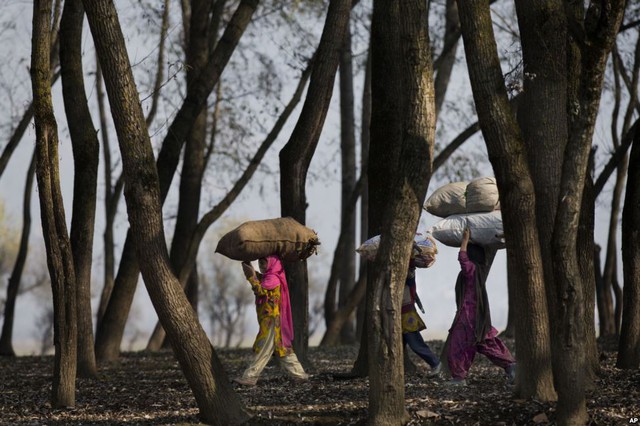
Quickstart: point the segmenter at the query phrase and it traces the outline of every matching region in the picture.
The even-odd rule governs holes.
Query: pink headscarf
[[[280,285],[281,297],[280,305],[281,325],[281,332],[283,345],[290,348],[294,337],[291,308],[288,287],[285,274],[284,269],[279,257],[274,255],[266,257],[267,264],[261,280],[261,286],[267,290],[273,290]]]

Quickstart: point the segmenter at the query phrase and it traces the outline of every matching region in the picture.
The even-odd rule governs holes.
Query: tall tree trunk
[[[640,225],[640,132],[636,127],[633,145],[630,156],[630,165],[628,171],[625,199],[622,216],[622,226],[625,231],[622,234],[622,252],[624,283],[623,290],[623,308],[621,329],[616,367],[627,369],[640,369],[640,311],[638,307],[640,303],[640,237],[639,233]]]
[[[96,194],[99,152],[99,146],[88,105],[84,87],[81,44],[84,13],[81,0],[67,0],[64,6],[60,30],[60,55],[63,97],[70,134],[74,159],[74,180],[73,207],[70,238],[72,247],[77,290],[76,294],[78,326],[78,375],[82,377],[97,377],[97,372],[93,336],[93,326],[91,306],[91,274],[96,201]]]
[[[307,204],[305,186],[308,169],[319,139],[330,103],[339,60],[340,50],[343,44],[351,8],[351,0],[331,0],[321,39],[315,56],[311,78],[305,101],[299,118],[289,140],[280,152],[281,215],[292,217],[302,224],[306,224],[306,210]],[[284,265],[288,279],[292,283],[290,291],[294,329],[294,350],[303,363],[307,363],[308,337],[308,282],[306,261]]]
[[[516,350],[519,366],[515,392],[523,397],[533,397],[543,400],[555,399],[551,368],[548,362],[550,355],[550,343],[547,306],[545,295],[541,253],[537,231],[535,210],[536,200],[523,139],[510,107],[493,34],[489,4],[488,0],[458,1],[462,32],[472,88],[480,123],[499,188],[505,234],[519,236],[515,238],[507,238],[507,255],[508,269],[517,284],[515,305],[519,307],[516,322]]]
[[[7,291],[7,295],[4,308],[4,318],[0,340],[0,356],[15,356],[15,352],[12,344],[13,327],[15,316],[15,307],[28,250],[31,225],[31,200],[36,164],[36,156],[34,151],[27,173],[23,199],[23,225],[19,250],[13,270],[8,282]]]
[[[553,312],[552,337],[554,376],[558,397],[557,420],[559,424],[584,424],[588,419],[584,389],[589,385],[590,374],[587,362],[588,353],[585,323],[585,293],[588,289],[581,276],[577,254],[577,234],[593,133],[600,100],[606,62],[624,13],[624,0],[610,2],[600,11],[590,7],[585,14],[580,4],[564,4],[569,28],[575,29],[576,24],[583,24],[585,40],[578,42],[573,34],[568,39],[568,72],[578,71],[577,77],[569,83],[567,105],[580,105],[579,109],[569,113],[568,142],[565,149],[560,186],[558,209],[555,217],[552,241],[554,278],[553,293],[558,302]]]
[[[110,1],[98,2],[86,1],[85,6],[94,41],[105,77],[105,81],[123,160],[123,167],[126,184],[125,195],[130,224],[130,231],[134,238],[141,269],[151,300],[174,349],[177,358],[196,399],[203,422],[220,425],[244,423],[249,418],[242,403],[230,385],[220,362],[175,276],[172,272],[164,238],[158,173],[154,161],[154,156],[144,119],[114,4]]]
[[[257,6],[259,0],[241,0],[236,10],[202,72],[198,75],[168,130],[157,159],[156,164],[159,177],[161,202],[165,200],[178,163],[183,143],[186,139],[195,120],[204,106],[209,95],[219,80],[220,75],[248,25]],[[136,249],[129,231],[124,245],[112,295],[109,301],[105,315],[96,332],[96,355],[99,360],[107,361],[116,359],[119,355],[121,342],[126,322],[133,298],[140,270],[136,256]]]
[[[352,60],[351,31],[348,25],[343,47],[340,56],[340,80],[341,148],[341,168],[342,172],[341,187],[341,232],[345,232],[345,240],[338,258],[340,262],[340,277],[339,308],[348,303],[347,299],[355,285],[355,229],[356,209],[351,206],[350,201],[356,185],[356,172],[354,98]],[[351,344],[355,342],[355,325],[354,318],[350,317],[344,324],[341,333],[341,340],[343,344]]]
[[[207,129],[207,111],[205,107],[197,117],[187,138],[185,146],[179,192],[179,200],[177,217],[170,252],[171,263],[176,274],[179,274],[184,263],[190,238],[197,224],[199,212],[202,180],[204,173],[204,159]],[[186,47],[187,83],[188,91],[196,76],[201,73],[208,59],[208,52],[209,36],[208,31],[212,2],[203,0],[192,0],[189,43]],[[198,276],[196,266],[189,277],[185,290],[193,308],[197,311]],[[156,326],[147,346],[147,350],[157,350],[163,345],[164,335]]]
[[[442,107],[455,63],[458,41],[460,37],[459,20],[456,0],[446,0],[445,20],[445,30],[443,46],[447,47],[446,51],[443,49],[439,58],[438,66],[436,70],[435,87],[435,98],[436,112],[438,115]]]
[[[103,237],[104,245],[104,281],[96,317],[96,328],[100,328],[114,285],[114,275],[115,263],[113,226],[117,210],[118,201],[121,192],[114,188],[112,180],[112,168],[111,153],[107,120],[106,110],[104,102],[104,94],[102,76],[98,58],[96,58],[96,96],[100,121],[100,132],[102,141],[103,153],[103,158],[105,211],[105,229]]]
[[[590,172],[585,180],[582,203],[580,212],[576,251],[578,258],[580,272],[584,285],[584,316],[585,338],[585,356],[587,380],[587,388],[591,389],[599,369],[599,355],[596,337],[595,322],[595,295],[596,283],[594,254],[596,250],[594,233],[595,221],[595,197],[593,179]],[[589,156],[589,171],[593,170],[593,155]]]
[[[361,153],[360,164],[361,174],[360,178],[363,182],[363,189],[360,201],[360,240],[364,242],[369,234],[369,226],[368,221],[369,209],[368,168],[367,166],[369,159],[370,127],[371,121],[371,49],[369,45],[365,69],[362,99],[361,126]],[[366,301],[364,298],[358,307],[356,333],[360,342],[364,333],[366,317],[365,313],[366,309]],[[358,276],[358,283],[363,280],[366,287],[368,267],[366,262],[360,262]],[[366,350],[367,344],[360,345],[360,350]],[[363,364],[367,365],[368,361]]]
[[[404,405],[404,384],[401,315],[401,301],[415,233],[432,171],[436,111],[434,101],[433,71],[428,31],[428,15],[425,2],[414,0],[403,1],[375,0],[372,21],[372,134],[369,168],[371,177],[381,171],[387,172],[382,175],[390,181],[381,187],[387,191],[387,203],[383,210],[381,241],[376,260],[372,265],[368,327],[369,337],[369,373],[370,378],[368,423],[376,425],[401,424],[409,420]],[[371,179],[372,193],[375,181]]]
[[[50,45],[51,20],[52,16],[51,1],[35,0],[32,25],[33,33],[31,69],[31,76],[34,98],[34,112],[36,132],[36,169],[43,233],[47,254],[47,259],[53,294],[54,314],[54,340],[55,352],[51,403],[53,408],[71,407],[75,405],[76,355],[77,345],[76,287],[72,253],[66,225],[63,200],[60,188],[57,125],[54,114],[51,96]]]

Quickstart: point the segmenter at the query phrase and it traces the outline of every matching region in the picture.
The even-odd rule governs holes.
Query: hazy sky
[[[307,214],[307,225],[317,231],[322,243],[318,256],[309,259],[310,278],[324,291],[338,235],[340,219],[339,152],[339,105],[336,91],[317,151],[311,166],[311,177],[308,181],[309,208]],[[423,317],[428,328],[423,334],[426,339],[444,339],[455,313],[454,283],[459,269],[457,258],[458,249],[439,244],[435,265],[426,270],[419,270],[417,277],[418,291],[426,311]],[[260,170],[254,177],[252,182],[241,196],[225,214],[224,221],[240,221],[278,217],[280,213],[277,173]],[[33,151],[35,138],[34,130],[31,125],[0,181],[0,197],[14,219],[16,229],[21,227],[22,194],[27,166]],[[501,329],[506,325],[507,311],[506,260],[505,250],[499,250],[487,283],[493,322],[496,328]],[[73,174],[73,163],[58,82],[54,88],[54,104],[58,119],[60,142],[60,166],[67,220],[71,217],[71,194]],[[30,339],[37,330],[36,320],[42,307],[36,305],[26,297],[19,297],[14,337],[17,348],[22,346],[20,342]],[[95,307],[101,290],[102,238],[104,227],[102,197],[103,192],[102,175],[100,170],[98,187],[99,199],[94,248],[95,280],[93,290]],[[143,285],[139,285],[132,312],[144,333],[149,334],[157,321]],[[271,170],[277,171],[279,151],[288,138],[297,117],[295,113],[264,160]],[[448,97],[454,98],[465,92],[469,101],[466,71],[460,46],[458,53],[460,59]],[[608,213],[605,205],[598,205],[596,223],[596,239],[601,244],[605,243]],[[35,191],[32,198],[32,242],[41,241],[41,228],[37,195]],[[116,224],[118,259],[127,225],[125,215],[121,213]],[[202,212],[208,211],[219,199],[217,190],[203,194]],[[418,232],[423,232],[440,219],[423,211]],[[457,129],[449,130],[446,124],[439,123],[439,143],[444,143],[457,133]],[[30,40],[29,35],[18,44],[4,42],[1,49],[15,48],[28,49]],[[175,215],[171,208],[176,206],[175,192],[165,206],[165,215]],[[130,55],[140,59],[150,55],[145,49],[129,49]],[[22,19],[25,26],[30,27],[30,9],[26,15],[15,14],[16,20]],[[596,139],[603,136],[608,125],[600,122],[596,130]],[[486,175],[493,175],[485,158],[473,158],[486,169]],[[447,181],[431,181],[427,196]],[[224,223],[209,229],[209,234],[215,235],[224,231]],[[252,336],[256,329],[252,315],[248,323],[248,337]],[[86,52],[93,51],[86,31],[83,45]],[[22,67],[22,84],[29,87],[28,72]],[[238,264],[238,285],[247,285]],[[481,139],[477,136],[471,144],[477,149],[483,147]],[[0,136],[0,147],[4,147],[8,138],[3,132]],[[0,7],[0,12],[9,13],[14,9]],[[95,102],[93,90],[89,90],[90,102]],[[153,134],[152,138],[157,141],[164,134]],[[355,85],[357,92],[362,86],[358,79]],[[177,175],[173,183],[175,188],[180,180]],[[288,95],[282,95],[283,102],[288,102]],[[20,110],[21,101],[12,106]],[[282,92],[290,92],[293,88],[285,87]],[[320,332],[311,342],[322,337]],[[115,146],[115,132],[111,141]],[[123,201],[119,212],[124,212]],[[15,3],[14,6],[31,7]],[[93,81],[87,81],[86,85],[93,85]],[[146,343],[146,335],[141,339]]]

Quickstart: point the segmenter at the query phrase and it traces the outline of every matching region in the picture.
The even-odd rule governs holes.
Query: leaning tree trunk
[[[640,311],[638,307],[640,303],[640,193],[640,131],[636,130],[629,165],[624,207],[622,217],[622,226],[624,230],[622,237],[622,252],[624,283],[623,290],[623,311],[617,363],[617,368],[634,369],[640,368]]]
[[[50,53],[51,1],[34,1],[31,75],[34,98],[34,112],[36,135],[36,169],[43,233],[47,254],[47,259],[53,294],[54,316],[54,342],[55,350],[51,404],[53,408],[71,407],[75,405],[76,355],[77,347],[76,287],[72,253],[65,220],[64,205],[60,188],[57,125],[54,114],[51,93]]]
[[[60,54],[62,85],[65,109],[70,133],[74,159],[74,179],[73,208],[71,226],[71,238],[77,289],[78,351],[78,374],[82,377],[97,377],[97,372],[93,336],[93,324],[91,306],[91,273],[96,202],[96,193],[99,152],[99,144],[88,106],[84,87],[82,61],[82,29],[84,14],[81,0],[67,0],[64,6],[60,30]]]
[[[207,127],[207,108],[204,108],[197,117],[187,138],[185,145],[179,192],[178,212],[171,247],[170,256],[173,269],[178,275],[184,263],[189,241],[198,221],[202,181],[204,173],[204,163]],[[211,5],[211,1],[193,0],[191,4],[189,43],[186,47],[187,81],[187,91],[193,83],[206,64],[208,57],[208,45],[210,36],[207,31]],[[195,265],[184,290],[197,313],[198,274]],[[158,350],[163,344],[165,335],[157,325],[147,345],[147,350]]]
[[[404,406],[404,393],[403,352],[401,318],[401,301],[415,233],[429,182],[431,178],[436,115],[434,99],[433,72],[428,31],[428,15],[425,2],[418,0],[406,0],[402,2],[375,0],[372,21],[372,125],[369,176],[381,171],[390,182],[382,187],[387,190],[387,203],[383,211],[381,242],[376,259],[372,266],[368,325],[369,341],[369,424],[401,424],[409,419]]]
[[[27,257],[31,224],[31,200],[36,164],[36,156],[34,151],[28,171],[24,190],[23,205],[23,225],[19,250],[13,270],[8,282],[4,313],[4,318],[1,337],[0,335],[0,356],[15,356],[15,352],[12,345],[12,335],[15,316],[15,307],[21,281],[22,274]]]
[[[516,316],[516,352],[518,356],[519,372],[516,382],[516,393],[523,397],[533,397],[543,400],[550,400],[555,398],[551,369],[548,361],[550,357],[550,339],[541,254],[536,223],[535,208],[536,200],[523,140],[509,103],[493,34],[489,2],[485,0],[458,1],[462,32],[472,88],[480,123],[499,188],[505,233],[518,238],[507,238],[507,253],[508,271],[514,275],[514,281],[517,285],[515,305],[522,314]]]
[[[318,49],[314,58],[313,69],[306,98],[299,118],[289,140],[279,153],[281,196],[281,215],[292,217],[302,224],[306,224],[306,210],[307,204],[305,186],[308,169],[319,140],[330,102],[340,53],[349,19],[351,7],[351,0],[332,0],[329,5],[325,24]],[[303,363],[307,363],[308,337],[308,282],[306,261],[284,265],[291,287],[290,291],[294,329],[294,350]]]
[[[205,107],[207,98],[219,80],[221,74],[249,23],[259,0],[241,0],[236,10],[202,72],[197,78],[170,126],[157,159],[156,166],[159,177],[161,196],[163,203],[167,195],[178,164],[183,143],[186,139],[194,122],[201,110]],[[119,355],[121,342],[128,315],[133,299],[140,270],[136,256],[136,249],[129,231],[125,240],[120,264],[110,299],[102,321],[98,326],[96,334],[96,355],[99,360],[107,361],[116,359]]]
[[[111,1],[98,2],[86,1],[85,6],[90,27],[104,74],[105,81],[123,160],[123,166],[126,185],[125,196],[130,225],[144,280],[150,297],[200,409],[200,416],[203,422],[221,425],[244,423],[249,418],[239,397],[233,390],[227,378],[223,367],[187,299],[178,280],[172,272],[164,237],[159,180],[150,139],[146,127],[115,7]]]

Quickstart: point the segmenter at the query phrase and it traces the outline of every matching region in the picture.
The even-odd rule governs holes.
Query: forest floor
[[[101,367],[99,380],[78,379],[76,407],[71,409],[52,409],[50,403],[53,357],[38,357],[0,358],[0,425],[199,425],[197,404],[171,352],[153,353],[124,353],[119,361]],[[356,347],[342,347],[327,349],[313,347],[309,352],[311,380],[303,383],[295,383],[283,377],[277,366],[268,365],[257,386],[252,388],[233,385],[253,416],[249,424],[270,425],[306,424],[347,425],[363,424],[367,417],[368,394],[368,379],[335,380],[334,373],[349,373],[357,354]],[[554,424],[555,403],[516,399],[501,370],[493,366],[482,356],[477,356],[471,370],[467,387],[447,387],[444,378],[427,378],[428,367],[414,358],[419,370],[407,376],[405,382],[406,408],[411,417],[410,425],[539,425]],[[640,371],[625,371],[614,368],[616,352],[603,351],[600,355],[601,367],[593,389],[588,392],[587,403],[592,425],[627,425],[640,416]],[[251,359],[250,349],[217,350],[229,377],[238,377]],[[436,354],[441,350],[442,341],[428,342]]]

